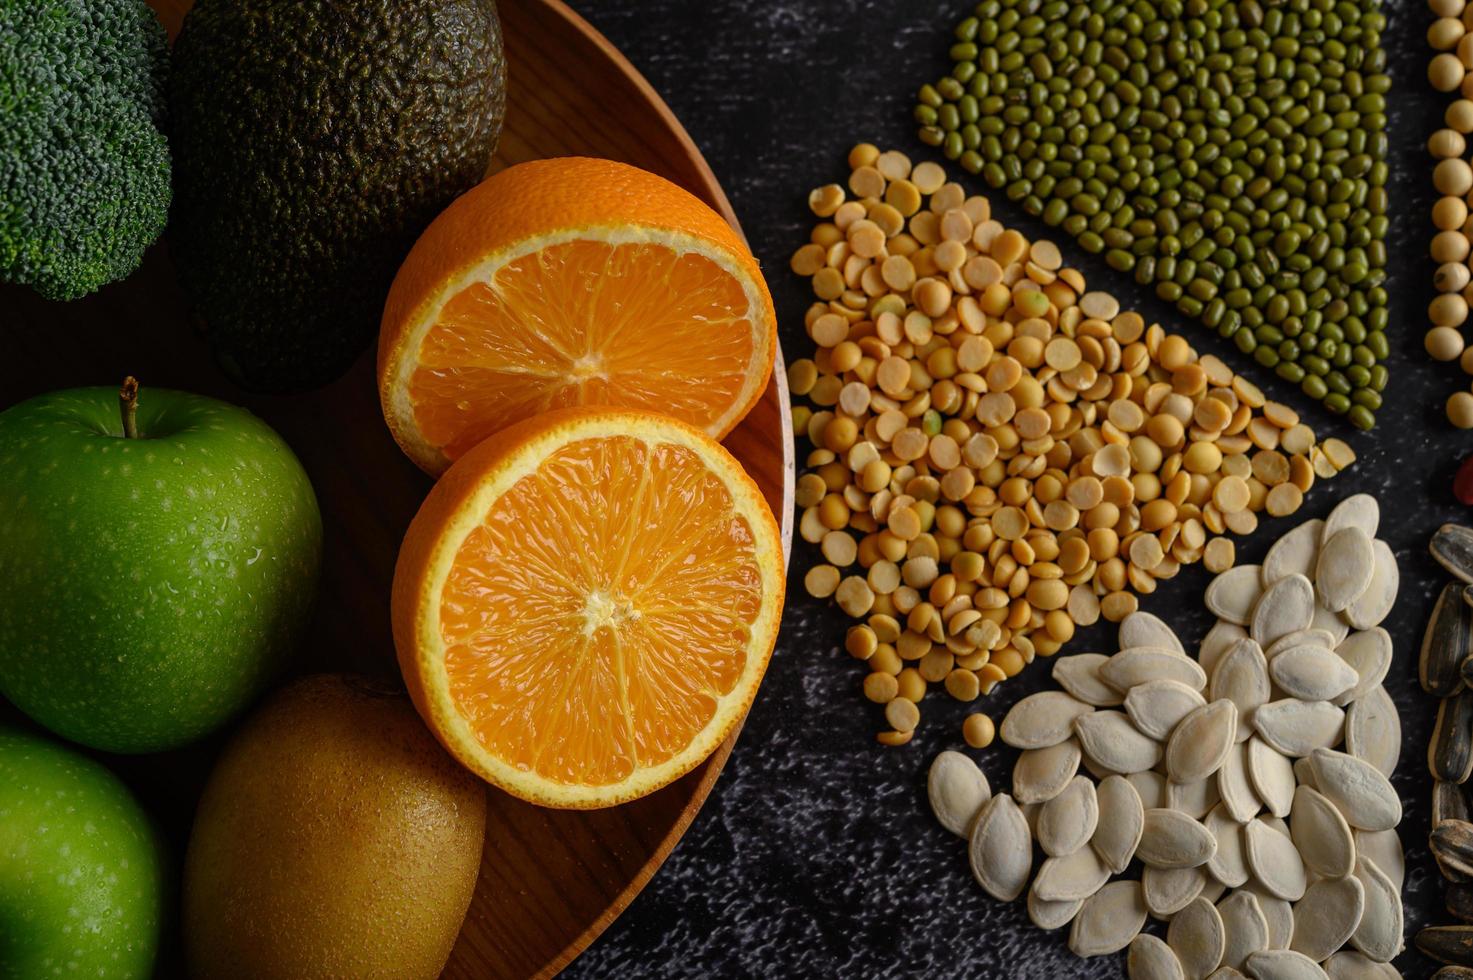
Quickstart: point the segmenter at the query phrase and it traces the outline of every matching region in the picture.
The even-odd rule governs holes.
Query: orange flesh
[[[558,782],[597,785],[621,781],[638,768],[662,763],[687,747],[716,713],[716,699],[734,690],[743,672],[750,629],[761,611],[762,589],[752,530],[733,510],[730,492],[689,449],[666,443],[653,445],[627,436],[570,442],[504,493],[459,549],[443,592],[440,613],[450,694],[484,748],[508,764]]]
[[[501,266],[490,282],[475,282],[450,299],[424,337],[408,389],[421,435],[453,459],[505,426],[548,409],[588,404],[650,409],[675,416],[707,430],[741,393],[755,345],[747,298],[739,281],[708,258],[652,243],[613,244],[591,240],[576,240],[542,248]]]

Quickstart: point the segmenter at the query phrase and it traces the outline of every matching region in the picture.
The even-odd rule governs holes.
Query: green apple
[[[0,414],[0,693],[41,724],[84,745],[115,752],[150,752],[185,744],[222,725],[254,699],[282,664],[310,613],[320,564],[322,522],[310,481],[288,446],[270,427],[245,410],[200,395],[125,385],[123,394],[108,388],[75,389],[38,396]]]
[[[146,978],[151,975],[159,940],[165,882],[163,852],[152,825],[127,788],[103,766],[74,751],[35,735],[0,727],[0,977],[37,978],[57,976],[103,978]]]

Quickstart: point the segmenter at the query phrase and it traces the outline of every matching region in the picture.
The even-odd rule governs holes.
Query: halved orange
[[[512,794],[543,805],[584,808],[616,804],[656,790],[693,768],[716,748],[744,715],[765,670],[777,633],[785,589],[778,526],[754,482],[724,448],[696,428],[654,413],[582,407],[551,412],[506,428],[467,453],[436,484],[409,528],[396,566],[392,602],[393,633],[407,688],[432,730],[461,763]]]
[[[405,452],[430,474],[438,474],[482,439],[508,425],[549,409],[588,404],[641,408],[675,416],[720,440],[738,423],[761,395],[771,370],[776,344],[776,317],[757,263],[740,237],[716,212],[687,191],[660,177],[618,162],[583,158],[556,158],[519,164],[493,176],[452,203],[425,231],[404,262],[389,292],[381,328],[378,369],[381,401],[390,429]]]

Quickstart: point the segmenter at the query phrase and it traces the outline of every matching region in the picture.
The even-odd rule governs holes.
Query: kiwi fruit
[[[211,775],[199,805],[187,851],[183,895],[184,946],[193,977],[311,980],[315,978],[435,978],[447,961],[475,888],[485,830],[485,785],[451,759],[424,726],[405,695],[374,681],[348,675],[319,675],[303,679],[277,693],[234,735]]]

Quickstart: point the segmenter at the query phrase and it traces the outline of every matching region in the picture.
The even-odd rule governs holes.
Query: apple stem
[[[123,427],[124,437],[130,439],[138,438],[136,418],[139,384],[136,378],[131,375],[125,378],[119,393],[119,403]]]

